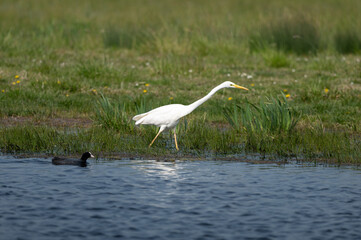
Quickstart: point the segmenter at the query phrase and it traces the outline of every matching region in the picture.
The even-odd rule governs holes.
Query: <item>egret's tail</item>
[[[142,121],[141,121],[144,117],[148,115],[148,113],[142,113],[144,114],[140,114],[133,117],[132,120],[136,121],[135,125],[136,124],[137,125],[141,124]]]

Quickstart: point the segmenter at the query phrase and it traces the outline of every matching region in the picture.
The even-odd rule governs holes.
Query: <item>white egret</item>
[[[187,105],[177,104],[173,104],[162,106],[145,113],[134,116],[132,120],[136,121],[135,125],[141,125],[139,124],[148,125],[154,125],[160,128],[158,133],[152,141],[149,146],[150,147],[154,142],[161,132],[173,129],[174,131],[174,137],[176,149],[179,150],[177,142],[176,133],[175,128],[181,118],[187,115],[209,99],[219,90],[225,88],[237,88],[245,90],[249,90],[247,88],[237,85],[229,81],[226,81],[211,90],[207,95],[191,104]]]

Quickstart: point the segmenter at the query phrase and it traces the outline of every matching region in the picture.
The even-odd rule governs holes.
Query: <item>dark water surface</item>
[[[90,161],[90,166],[83,168],[75,166],[55,166],[50,163],[50,159],[16,159],[6,156],[0,156],[0,239],[136,239],[361,239],[361,171],[350,168],[322,167],[314,167],[292,164],[280,166],[271,164],[267,165],[260,165],[238,162],[216,161],[184,161],[175,163],[137,160],[99,161]]]

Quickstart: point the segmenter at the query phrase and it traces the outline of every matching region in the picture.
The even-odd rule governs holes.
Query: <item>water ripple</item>
[[[55,166],[50,163],[50,159],[18,159],[7,156],[0,156],[0,232],[2,239],[192,239],[361,239],[361,190],[360,171],[348,168],[305,167],[301,165],[291,164],[283,166],[273,165],[257,165],[237,162],[217,161],[197,161],[167,162],[126,160],[118,161],[91,161],[89,167],[83,168],[72,166]]]

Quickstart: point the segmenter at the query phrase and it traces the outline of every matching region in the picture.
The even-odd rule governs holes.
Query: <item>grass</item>
[[[190,122],[187,127],[179,130],[178,136],[181,152],[176,152],[170,135],[166,134],[159,137],[152,148],[147,147],[156,133],[155,128],[136,129],[135,133],[122,134],[113,130],[95,127],[87,129],[77,128],[63,129],[41,126],[19,126],[0,129],[0,142],[3,153],[34,153],[57,154],[79,154],[90,149],[98,155],[107,155],[116,153],[131,156],[137,155],[156,156],[202,156],[211,154],[222,155],[232,155],[260,153],[263,159],[273,159],[296,158],[300,160],[315,161],[343,164],[358,164],[361,146],[358,136],[352,136],[347,132],[330,132],[320,127],[309,129],[297,129],[289,134],[240,134],[234,131],[227,130],[219,132],[219,129],[210,127],[208,123],[197,120]]]
[[[251,50],[263,50],[267,48],[273,47],[278,50],[286,52],[294,53],[299,55],[306,54],[314,53],[318,51],[321,46],[320,42],[320,38],[317,27],[315,25],[312,21],[307,19],[301,15],[293,15],[289,16],[285,16],[273,22],[265,24],[266,25],[260,27],[260,31],[258,34],[257,32],[252,35],[249,42]]]
[[[122,1],[88,2],[84,0],[55,2],[44,1],[4,0],[0,4],[0,152],[30,152],[59,153],[68,154],[85,150],[114,153],[174,155],[174,144],[170,135],[164,133],[151,149],[146,148],[158,130],[149,126],[135,127],[131,116],[162,105],[173,103],[189,104],[208,93],[211,89],[227,79],[250,89],[247,93],[227,88],[219,92],[180,123],[178,129],[180,153],[202,155],[210,153],[235,154],[259,153],[272,158],[296,156],[300,158],[323,159],[344,162],[360,163],[361,111],[360,13],[360,2],[355,0],[340,5],[336,0],[325,5],[323,1],[300,0],[290,3],[284,0],[254,2],[250,1],[160,1],[155,3],[142,0],[127,3]],[[284,121],[293,128],[268,126],[270,116],[291,117]],[[239,129],[235,131],[231,123],[224,118],[224,108],[233,117]],[[272,130],[270,134],[249,131],[252,127]],[[83,128],[80,123],[74,127],[72,122],[91,121]],[[288,96],[286,101],[276,97],[281,92]],[[64,120],[61,126],[55,125],[59,118]]]
[[[120,132],[129,132],[133,130],[133,128],[130,122],[130,118],[126,111],[128,110],[124,104],[122,105],[118,103],[111,103],[110,100],[105,97],[101,93],[101,98],[98,102],[97,106],[95,108],[95,117],[94,122],[105,128],[109,129],[113,129]]]
[[[261,99],[259,105],[252,104],[247,99],[243,104],[235,105],[233,109],[227,108],[224,109],[224,115],[227,120],[234,129],[240,132],[244,130],[248,135],[259,134],[263,135],[268,134],[278,134],[287,133],[293,130],[300,118],[295,116],[294,110],[290,108],[285,95],[282,95],[282,97]]]
[[[335,47],[338,52],[342,54],[347,54],[356,53],[360,52],[361,48],[361,38],[360,33],[355,31],[349,30],[340,30],[335,34],[334,39],[335,43]]]
[[[275,68],[281,68],[290,67],[291,65],[290,61],[289,60],[286,55],[286,54],[283,53],[278,51],[269,51],[262,54],[264,55],[264,59],[268,66]]]

